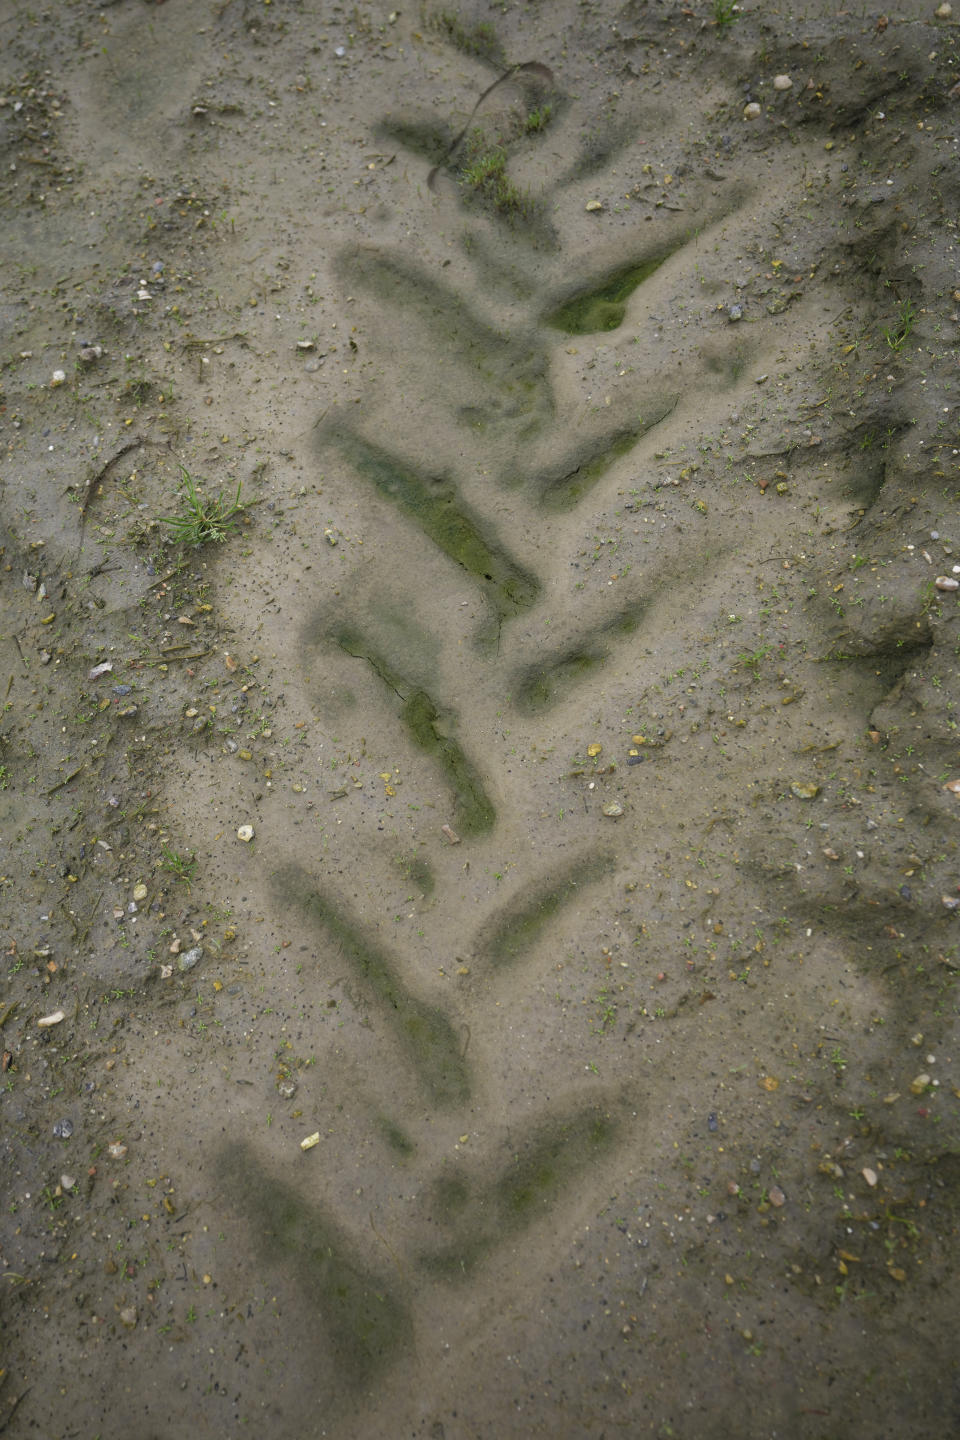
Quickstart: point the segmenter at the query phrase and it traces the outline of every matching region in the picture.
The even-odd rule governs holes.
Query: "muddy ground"
[[[924,1437],[960,1428],[956,1279],[960,1170],[958,609],[960,60],[957,19],[927,2],[894,9],[647,3],[372,4],[68,0],[44,10],[7,0],[0,14],[2,342],[0,381],[0,862],[3,1202],[0,1218],[0,1430],[13,1437],[419,1437]]]

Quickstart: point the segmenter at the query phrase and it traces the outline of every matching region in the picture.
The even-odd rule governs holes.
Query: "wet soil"
[[[654,3],[374,4],[67,0],[45,11],[11,3],[0,13],[0,442],[0,863],[3,1203],[0,1213],[0,1430],[11,1436],[174,1437],[256,1429],[269,1437],[923,1437],[960,1425],[955,1299],[960,1173],[958,604],[960,67],[957,19],[931,4],[889,12]]]

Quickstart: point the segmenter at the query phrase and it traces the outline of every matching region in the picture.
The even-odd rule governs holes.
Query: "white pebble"
[[[941,591],[955,591],[960,589],[960,580],[952,576],[941,576],[936,577],[934,584],[936,588]]]
[[[774,77],[773,84],[774,89],[781,91],[789,90],[792,86],[792,81],[789,75],[781,74]]]
[[[237,838],[248,844],[254,837],[254,829],[251,825],[246,824],[239,827],[237,831]]]
[[[66,379],[66,375],[65,371],[58,369],[53,372],[50,381],[51,388],[59,386],[65,383]]]
[[[757,102],[752,102],[745,106],[743,113],[743,119],[747,121],[751,121],[760,117],[761,113],[761,107]]]

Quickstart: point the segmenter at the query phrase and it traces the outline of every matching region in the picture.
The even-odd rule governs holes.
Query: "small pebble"
[[[926,1073],[920,1073],[911,1082],[909,1088],[912,1094],[916,1096],[923,1095],[931,1083],[931,1076]]]
[[[254,829],[250,824],[246,824],[239,827],[237,831],[237,836],[242,842],[247,843],[251,842],[254,837]]]
[[[134,900],[140,902],[147,898],[148,891],[146,885],[141,882],[134,886],[133,893]]]
[[[138,1313],[135,1307],[129,1306],[120,1310],[119,1317],[123,1325],[131,1328],[136,1326],[138,1322]]]
[[[53,1125],[53,1133],[55,1137],[65,1140],[71,1138],[74,1132],[74,1124],[72,1120],[68,1118],[64,1118]]]
[[[792,81],[789,75],[781,74],[774,77],[773,84],[774,89],[778,91],[788,91],[792,86]]]
[[[875,1187],[878,1182],[878,1177],[875,1171],[868,1167],[863,1167],[861,1173],[869,1187]]]
[[[107,1148],[109,1156],[114,1159],[122,1159],[127,1153],[127,1146],[119,1142],[115,1142],[110,1144]]]
[[[935,578],[935,586],[938,590],[950,592],[960,590],[960,580],[952,576],[944,576],[942,575]]]
[[[65,1011],[59,1010],[37,1020],[37,1023],[40,1028],[48,1028],[62,1022],[65,1018]]]
[[[785,1192],[777,1185],[773,1185],[768,1192],[768,1197],[771,1204],[777,1208],[782,1208],[786,1200]]]
[[[751,102],[744,107],[743,116],[744,121],[752,121],[760,117],[762,112],[759,104],[755,102]]]
[[[50,383],[52,389],[65,383],[66,379],[66,373],[62,370],[58,369],[53,372],[51,376]]]
[[[610,818],[619,818],[623,816],[624,812],[624,807],[617,801],[608,801],[602,807],[602,812],[605,817]]]
[[[178,969],[182,972],[188,971],[194,968],[203,957],[203,947],[198,946],[178,956]]]
[[[62,1174],[60,1178],[60,1183],[62,1190],[69,1191],[73,1189],[76,1183],[76,1179],[74,1176],[67,1174]]]

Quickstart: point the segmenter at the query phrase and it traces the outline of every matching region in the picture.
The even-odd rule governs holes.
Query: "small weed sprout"
[[[733,24],[739,15],[739,7],[735,0],[713,0],[713,11],[714,23],[719,30],[724,30]]]
[[[441,9],[432,22],[434,27],[445,35],[449,42],[463,53],[487,60],[501,66],[506,65],[504,52],[493,25],[483,21],[466,26],[455,12]]]
[[[200,495],[196,482],[187,470],[181,465],[183,513],[177,516],[160,516],[160,522],[170,527],[172,540],[176,543],[197,548],[209,542],[221,543],[238,528],[237,517],[245,508],[240,498],[242,486],[238,483],[236,494],[231,500],[221,492],[215,499],[205,499]]]
[[[547,127],[552,117],[552,105],[547,103],[531,110],[527,115],[524,121],[524,129],[527,134],[539,133]]]
[[[737,664],[751,670],[755,678],[759,678],[761,661],[770,653],[772,647],[768,644],[758,648],[753,652],[741,652],[737,657]]]
[[[896,325],[884,328],[882,332],[885,340],[890,349],[896,353],[900,351],[913,330],[917,314],[917,310],[912,301],[908,299],[900,303]]]
[[[161,869],[171,874],[176,878],[183,881],[189,889],[196,872],[198,861],[194,855],[183,856],[165,845],[161,845],[163,856],[161,863]]]
[[[465,159],[461,172],[461,182],[476,195],[490,204],[504,217],[529,218],[534,208],[530,196],[516,185],[506,174],[507,153],[502,145],[488,142],[482,131],[477,129],[469,137]]]

